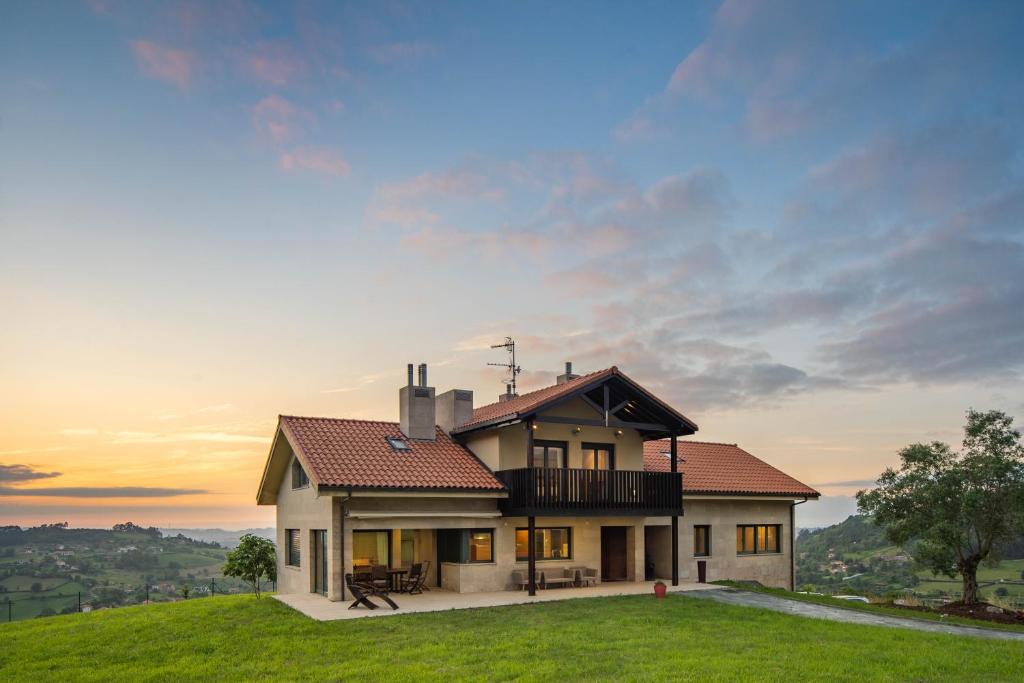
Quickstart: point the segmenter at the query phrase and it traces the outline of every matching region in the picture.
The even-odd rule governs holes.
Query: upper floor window
[[[780,540],[781,536],[781,525],[737,525],[737,554],[750,554],[781,553],[781,548]]]
[[[614,457],[614,445],[610,444],[604,444],[584,443],[582,446],[582,466],[585,469],[610,470],[615,470]]]
[[[309,485],[309,480],[306,473],[297,459],[292,461],[291,472],[291,485],[292,489],[298,489],[303,488]]]
[[[531,457],[530,467],[541,468],[562,468],[566,465],[565,460],[566,446],[565,442],[547,441],[541,441],[535,440]]]
[[[711,527],[708,525],[694,525],[694,557],[706,557],[711,555]]]

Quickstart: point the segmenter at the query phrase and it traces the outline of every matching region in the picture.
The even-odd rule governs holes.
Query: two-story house
[[[712,579],[756,579],[768,585],[792,587],[793,505],[819,494],[733,445],[686,441],[698,428],[692,421],[614,367],[578,377],[569,365],[551,386],[519,396],[508,392],[495,403],[474,408],[472,391],[453,389],[437,396],[423,364],[415,382],[410,364],[407,384],[399,389],[399,422],[281,416],[259,488],[258,503],[277,507],[278,592],[316,592],[335,600],[345,599],[343,576],[357,566],[379,564],[394,567],[430,562],[429,584],[461,593],[515,589],[514,576],[524,576],[527,591],[534,592],[544,576],[561,575],[562,568],[593,568],[601,581],[697,580],[699,562]]]

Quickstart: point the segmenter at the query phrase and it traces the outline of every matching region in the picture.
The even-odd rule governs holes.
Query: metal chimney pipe
[[[407,366],[408,386],[413,386],[414,380],[414,365],[410,363]]]
[[[427,387],[427,364],[422,362],[419,366],[419,387]]]

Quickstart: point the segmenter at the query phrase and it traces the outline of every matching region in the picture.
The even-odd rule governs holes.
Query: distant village
[[[217,593],[242,592],[246,587],[236,580],[220,575],[227,550],[217,543],[193,539],[182,535],[164,536],[159,529],[127,523],[115,525],[111,530],[69,528],[66,522],[27,528],[12,526],[0,527],[0,618],[13,620],[80,611],[85,612],[135,604],[186,599]]]

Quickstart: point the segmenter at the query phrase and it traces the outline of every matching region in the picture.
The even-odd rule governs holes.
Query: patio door
[[[601,526],[601,582],[616,581],[625,581],[627,577],[627,528],[619,526]]]
[[[326,538],[327,534],[326,530],[312,530],[313,537],[311,559],[311,567],[313,575],[313,592],[327,596],[327,555],[326,550],[327,546],[327,542]]]

